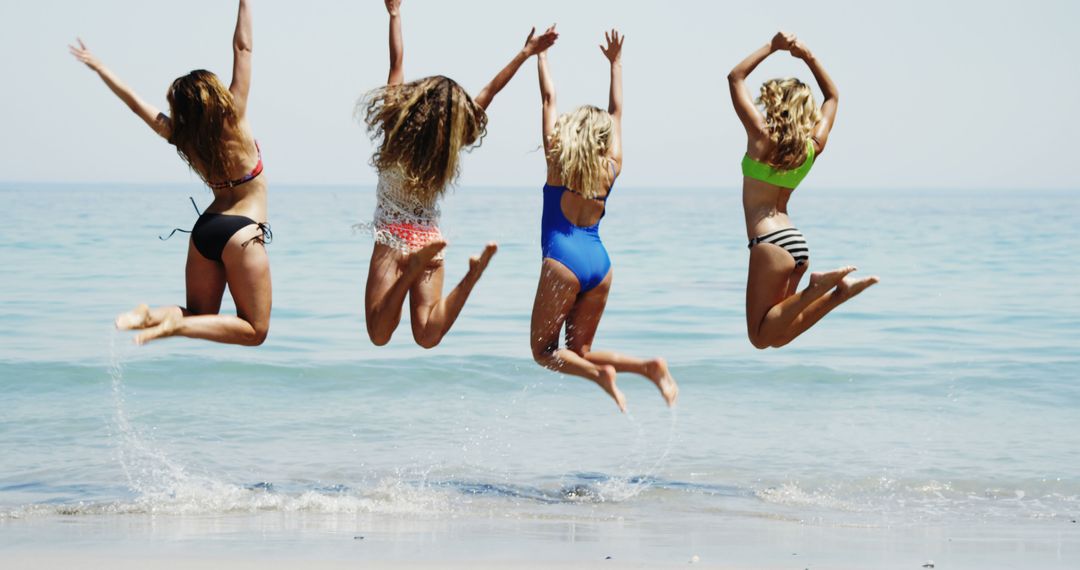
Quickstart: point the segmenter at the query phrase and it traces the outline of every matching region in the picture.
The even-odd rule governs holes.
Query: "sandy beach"
[[[1025,532],[1015,526],[981,525],[887,528],[837,527],[768,519],[735,521],[722,515],[712,524],[689,526],[674,534],[671,522],[660,524],[645,520],[521,520],[489,518],[441,519],[307,515],[291,519],[272,513],[179,519],[148,516],[63,518],[53,517],[0,522],[8,547],[0,556],[2,567],[16,569],[56,568],[119,569],[154,568],[315,568],[442,568],[455,569],[550,568],[556,569],[629,568],[803,569],[807,568],[909,570],[934,567],[952,570],[982,570],[988,568],[1072,569],[1080,558],[1080,525],[1066,521],[1033,525]]]

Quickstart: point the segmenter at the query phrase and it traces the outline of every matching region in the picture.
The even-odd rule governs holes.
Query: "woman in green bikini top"
[[[812,139],[808,139],[806,146],[806,157],[802,164],[795,168],[788,170],[779,169],[767,163],[751,158],[749,154],[744,155],[742,162],[742,172],[745,177],[753,179],[781,188],[794,190],[802,181],[810,171],[813,166],[816,152],[814,143]]]
[[[857,280],[848,276],[856,267],[848,266],[831,271],[811,274],[809,285],[800,292],[798,286],[809,265],[809,250],[804,237],[790,220],[787,205],[794,190],[804,180],[823,151],[835,119],[838,103],[838,91],[821,64],[795,35],[780,32],[767,44],[756,50],[734,68],[728,76],[730,91],[735,110],[747,133],[747,151],[742,161],[744,210],[750,253],[746,311],[748,336],[752,344],[759,349],[784,346],[811,327],[827,313],[879,280],[875,276]],[[757,101],[751,98],[745,86],[746,77],[763,61],[775,51],[786,51],[807,63],[824,95],[824,101],[819,109],[808,86],[795,78],[770,80],[763,84]]]

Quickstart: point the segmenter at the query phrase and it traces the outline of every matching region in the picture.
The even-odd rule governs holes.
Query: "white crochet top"
[[[377,203],[372,224],[357,224],[355,228],[372,231],[375,241],[406,253],[417,250],[431,240],[442,238],[439,230],[440,212],[437,196],[427,203],[405,188],[404,174],[398,168],[380,172],[377,190]],[[401,228],[407,228],[404,235]]]

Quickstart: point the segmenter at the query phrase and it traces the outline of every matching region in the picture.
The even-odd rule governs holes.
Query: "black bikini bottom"
[[[211,213],[203,213],[197,220],[191,231],[192,238],[194,245],[201,255],[208,259],[215,261],[222,261],[222,254],[226,245],[233,235],[242,229],[255,224],[262,233],[244,242],[241,246],[245,247],[251,243],[255,242],[266,245],[272,238],[272,234],[268,225],[264,223],[259,223],[245,216]]]

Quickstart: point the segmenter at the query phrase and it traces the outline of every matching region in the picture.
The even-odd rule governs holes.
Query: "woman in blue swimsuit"
[[[621,131],[622,97],[621,35],[614,30],[606,34],[607,46],[601,48],[611,65],[610,99],[608,111],[587,105],[561,117],[557,114],[554,87],[550,76],[545,50],[537,56],[542,102],[543,138],[547,167],[541,235],[543,258],[540,278],[531,318],[531,344],[534,359],[545,368],[593,380],[615,400],[621,411],[626,411],[625,398],[616,385],[617,372],[633,372],[647,377],[656,384],[669,406],[675,403],[679,391],[663,359],[642,360],[610,352],[593,351],[592,342],[606,303],[612,280],[611,263],[598,232],[614,182],[622,167]],[[567,348],[560,348],[560,336],[565,323]]]
[[[269,327],[271,308],[271,285],[268,257],[263,245],[269,238],[267,219],[267,186],[260,152],[245,115],[251,79],[253,22],[248,0],[240,0],[234,37],[232,81],[228,88],[210,71],[197,70],[175,80],[167,93],[170,116],[143,100],[95,57],[80,39],[78,46],[69,46],[73,55],[97,74],[112,91],[158,135],[168,141],[214,193],[214,200],[192,227],[186,266],[186,306],[150,307],[144,304],[116,318],[117,329],[142,331],[134,338],[138,344],[169,336],[181,336],[255,347],[265,340]],[[230,290],[237,312],[236,316],[218,314],[226,286]]]

